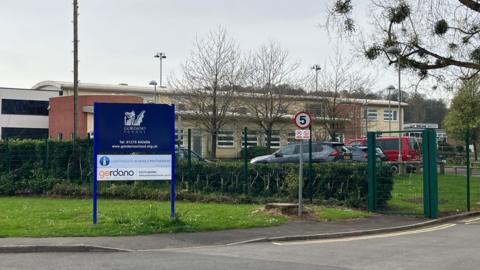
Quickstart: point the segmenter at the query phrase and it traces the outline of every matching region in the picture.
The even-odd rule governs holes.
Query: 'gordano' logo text
[[[113,177],[117,177],[130,176],[130,177],[135,175],[135,172],[132,170],[121,170],[118,169],[114,170],[99,170],[99,176],[100,178]]]

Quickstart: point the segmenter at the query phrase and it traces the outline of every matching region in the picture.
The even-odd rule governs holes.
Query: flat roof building
[[[399,119],[398,107],[394,106],[398,103],[381,100],[346,98],[335,98],[337,114],[333,117],[326,113],[326,104],[333,101],[333,98],[307,94],[299,95],[285,94],[281,96],[289,105],[277,120],[273,128],[271,138],[271,147],[275,149],[290,142],[294,141],[296,127],[292,124],[292,119],[297,111],[309,111],[313,117],[313,136],[315,140],[331,140],[325,127],[327,123],[334,123],[338,129],[335,140],[342,141],[363,136],[369,131],[388,130],[389,125],[398,127],[399,122],[403,126],[403,118]],[[257,94],[237,92],[225,116],[226,122],[218,132],[217,144],[217,158],[240,158],[243,142],[243,128],[248,127],[248,146],[264,146],[266,142],[266,134],[260,127],[254,112],[249,109],[248,103],[257,102],[261,97]],[[212,141],[208,131],[201,123],[199,113],[185,101],[196,98],[187,91],[177,91],[165,88],[161,88],[156,91],[156,100],[160,103],[171,103],[176,104],[176,140],[181,145],[186,145],[186,134],[188,129],[192,129],[192,142],[194,151],[204,156],[209,156],[209,151]],[[124,84],[107,84],[79,83],[79,97],[86,96],[93,98],[97,96],[102,96],[102,100],[113,101],[122,96],[134,96],[140,98],[145,104],[154,101],[154,89],[150,86],[131,86]],[[61,92],[65,96],[73,96],[73,82],[48,81],[37,83],[33,88],[41,90],[51,90]],[[93,131],[93,125],[87,125],[85,130],[81,134],[85,136]],[[58,132],[52,123],[51,137],[55,137]],[[79,109],[84,113],[91,114],[84,106]],[[407,104],[402,102],[401,106],[402,111]],[[57,106],[52,102],[51,109]],[[61,114],[67,114],[64,110]]]
[[[0,87],[0,139],[20,138],[21,139],[48,138],[48,132],[49,98],[59,96],[62,90],[30,89]]]

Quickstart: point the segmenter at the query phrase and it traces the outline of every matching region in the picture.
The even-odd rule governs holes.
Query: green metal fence
[[[398,136],[403,135],[403,131],[383,131],[381,132],[369,132],[367,138],[369,171],[368,175],[370,191],[369,210],[389,214],[394,214],[423,215],[424,211],[425,199],[429,197],[425,195],[425,191],[424,182],[419,167],[422,167],[419,160],[411,163],[394,161],[383,161],[377,153],[377,148],[380,148],[387,156],[398,155],[398,148],[402,146],[399,142]],[[383,194],[379,191],[379,185],[386,184],[381,174],[378,173],[379,170],[389,170],[394,174],[391,194]],[[381,198],[386,196],[390,196],[385,204],[379,204],[377,198]]]
[[[387,162],[386,164],[392,168],[397,167],[393,171],[397,174],[393,179],[393,190],[390,198],[384,206],[376,204],[376,198],[383,195],[376,192],[379,180],[376,170],[386,165],[374,158],[375,154],[372,149],[377,145],[379,135],[390,134],[397,136],[401,135],[407,131],[370,132],[368,136],[369,158],[369,209],[373,211],[379,211],[392,214],[405,214],[422,215],[428,218],[432,218],[480,209],[480,181],[479,174],[472,174],[476,169],[471,167],[472,161],[469,148],[471,141],[471,134],[466,131],[463,152],[455,152],[455,164],[450,160],[443,159],[436,151],[441,147],[437,142],[435,129],[426,129],[421,131],[422,135],[421,139],[422,149],[420,161]]]

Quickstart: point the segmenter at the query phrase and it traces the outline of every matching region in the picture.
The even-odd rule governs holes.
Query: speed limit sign
[[[308,128],[311,124],[311,117],[309,113],[305,112],[297,112],[294,118],[294,122],[297,127],[301,129],[303,129]]]

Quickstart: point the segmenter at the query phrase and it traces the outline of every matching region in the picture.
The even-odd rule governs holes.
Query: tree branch
[[[457,0],[465,6],[474,11],[479,12],[480,12],[480,3],[476,2],[478,1],[470,0]]]

